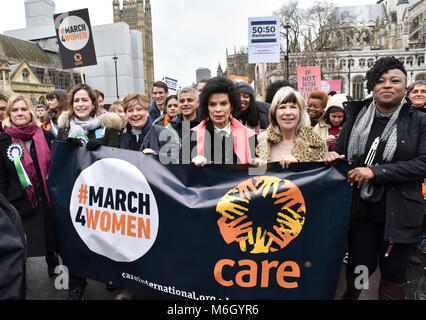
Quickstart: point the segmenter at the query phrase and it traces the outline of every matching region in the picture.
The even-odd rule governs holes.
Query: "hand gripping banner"
[[[61,142],[55,142],[48,184],[53,205],[60,246],[60,252],[71,273],[103,282],[111,281],[114,285],[158,297],[176,299],[240,299],[245,300],[274,299],[333,299],[346,246],[351,198],[351,190],[346,178],[348,167],[344,161],[337,166],[326,166],[320,163],[299,163],[284,171],[279,164],[274,164],[265,172],[254,176],[245,165],[224,166],[216,165],[199,168],[192,165],[162,165],[156,156],[148,156],[132,151],[102,147],[93,152]]]

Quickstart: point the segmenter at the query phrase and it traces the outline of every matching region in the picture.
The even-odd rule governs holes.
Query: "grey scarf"
[[[359,114],[354,124],[350,137],[348,147],[348,159],[353,160],[355,156],[362,156],[366,151],[366,145],[375,116],[376,110],[375,102],[373,101],[370,105],[363,108]],[[388,163],[392,160],[397,146],[397,124],[396,122],[403,105],[407,102],[404,98],[398,107],[394,112],[384,130],[380,138],[380,141],[385,141],[386,145],[383,154],[383,160]]]
[[[70,122],[70,130],[68,136],[70,138],[74,138],[78,136],[83,135],[87,136],[90,130],[91,131],[101,127],[101,125],[100,120],[98,115],[95,115],[95,116],[86,121],[82,121],[78,119],[78,118],[74,116],[72,120]]]

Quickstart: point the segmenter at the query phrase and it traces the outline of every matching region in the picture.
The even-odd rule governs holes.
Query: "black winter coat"
[[[0,191],[7,199],[18,211],[21,217],[28,243],[27,256],[31,257],[40,256],[45,256],[48,252],[53,252],[57,250],[57,244],[52,212],[47,200],[40,170],[38,166],[38,161],[36,151],[33,144],[30,149],[30,153],[35,165],[40,184],[36,191],[38,203],[37,208],[32,208],[27,196],[26,192],[22,187],[13,163],[7,157],[7,149],[13,143],[11,138],[8,134],[4,133],[0,135]],[[49,131],[43,130],[49,149],[54,138],[53,134]]]
[[[386,208],[384,240],[392,244],[397,243],[407,244],[418,242],[422,232],[422,223],[425,215],[421,185],[426,175],[426,113],[422,110],[418,110],[412,107],[410,103],[406,103],[403,107],[397,120],[397,147],[391,163],[380,164],[371,168],[375,175],[374,183],[385,185],[386,199]],[[373,101],[370,99],[362,101],[350,101],[345,108],[347,119],[343,127],[336,145],[333,150],[340,154],[347,154],[348,145],[351,131],[357,116],[364,106],[368,105]]]
[[[156,125],[152,125],[152,124],[149,118],[141,131],[141,135],[138,141],[136,141],[136,136],[132,134],[130,124],[127,124],[125,131],[121,135],[119,144],[120,148],[125,149],[136,151],[142,151],[145,149],[149,148],[153,150],[159,155],[161,151],[165,151],[171,158],[172,156],[172,152],[175,154],[174,158],[178,158],[179,143],[173,135],[169,130],[163,127]],[[162,148],[167,145],[163,150]]]

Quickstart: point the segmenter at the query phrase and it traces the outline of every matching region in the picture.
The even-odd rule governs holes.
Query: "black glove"
[[[66,141],[71,143],[76,147],[82,147],[83,145],[82,141],[80,139],[76,138],[67,138],[67,140]]]
[[[87,150],[91,151],[95,150],[101,146],[102,146],[102,143],[100,142],[96,139],[92,140],[90,140],[86,145]]]

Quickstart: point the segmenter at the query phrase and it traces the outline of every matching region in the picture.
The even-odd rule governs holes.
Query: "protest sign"
[[[249,18],[248,27],[249,41],[248,48],[249,64],[262,63],[280,63],[280,17],[253,17]]]
[[[249,77],[241,76],[234,75],[230,75],[230,80],[233,81],[238,79],[243,81],[247,83],[249,83]]]
[[[343,161],[337,166],[326,166],[320,163],[298,163],[285,170],[277,163],[259,175],[250,175],[246,165],[211,165],[201,168],[190,165],[162,165],[156,156],[143,155],[139,152],[102,147],[92,152],[64,142],[54,142],[51,169],[48,181],[59,239],[61,256],[72,274],[104,282],[112,281],[114,285],[158,297],[201,300],[222,299],[333,299],[339,278],[342,261],[345,252],[351,199],[351,189],[346,178],[348,167]]]
[[[298,90],[305,99],[307,100],[311,92],[316,91],[321,91],[321,70],[320,66],[313,66],[311,67],[297,68]]]
[[[328,94],[329,92],[334,91],[338,94],[342,93],[341,92],[341,80],[322,80],[321,83],[321,90]]]
[[[177,94],[178,86],[178,80],[168,77],[163,77],[163,81],[165,82],[168,87],[169,93],[169,95],[175,95]]]
[[[56,32],[62,64],[64,69],[70,69],[80,67],[95,65],[97,64],[96,56],[88,9],[77,10],[54,15],[54,20]]]

